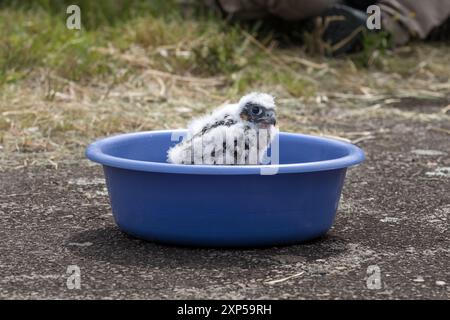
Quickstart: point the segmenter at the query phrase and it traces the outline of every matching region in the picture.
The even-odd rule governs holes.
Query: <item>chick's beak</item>
[[[265,117],[261,119],[261,123],[265,124],[266,125],[274,125],[275,127],[276,123],[276,120],[274,116],[268,116],[270,117]]]

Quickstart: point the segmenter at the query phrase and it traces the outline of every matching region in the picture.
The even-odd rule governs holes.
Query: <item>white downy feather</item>
[[[184,140],[173,147],[168,152],[168,162],[176,164],[257,164],[262,163],[264,155],[271,140],[274,136],[275,129],[272,125],[266,130],[259,129],[255,124],[241,119],[240,114],[246,103],[250,102],[259,104],[264,106],[268,109],[276,109],[273,97],[267,94],[259,93],[251,93],[241,98],[239,103],[225,105],[215,110],[209,115],[195,119],[189,124],[187,135]],[[232,121],[237,123],[230,126],[222,125],[212,128],[202,133],[203,128],[207,128],[221,121]]]

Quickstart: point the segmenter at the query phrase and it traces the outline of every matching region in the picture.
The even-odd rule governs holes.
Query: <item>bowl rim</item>
[[[279,132],[280,136],[295,136],[329,143],[337,147],[344,148],[347,152],[346,156],[328,160],[300,163],[261,165],[186,165],[146,161],[129,159],[110,155],[103,152],[102,148],[109,145],[128,139],[144,135],[148,135],[172,133],[176,132],[181,134],[187,131],[183,129],[165,130],[147,131],[119,134],[97,140],[89,145],[86,149],[86,155],[88,159],[106,166],[137,171],[167,173],[209,175],[252,175],[290,173],[301,173],[332,170],[345,168],[356,165],[365,160],[365,154],[360,148],[350,143],[335,139],[319,136],[285,132]]]

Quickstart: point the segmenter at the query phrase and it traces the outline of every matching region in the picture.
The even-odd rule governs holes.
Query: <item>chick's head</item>
[[[239,112],[240,118],[244,121],[250,122],[259,128],[266,128],[276,125],[276,107],[274,99],[271,95],[264,93],[253,92],[242,97],[238,103],[239,107]]]

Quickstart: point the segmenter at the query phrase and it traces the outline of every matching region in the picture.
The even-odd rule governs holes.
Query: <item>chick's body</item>
[[[183,141],[171,148],[168,152],[168,162],[176,164],[226,164],[230,165],[243,164],[256,164],[263,163],[266,151],[275,133],[276,120],[275,115],[275,104],[272,96],[262,93],[251,93],[241,98],[239,103],[226,105],[215,110],[211,114],[192,121],[188,128],[187,135]]]

